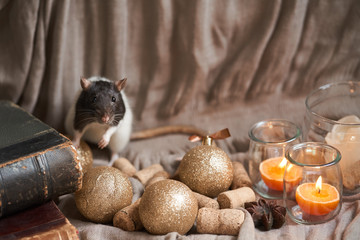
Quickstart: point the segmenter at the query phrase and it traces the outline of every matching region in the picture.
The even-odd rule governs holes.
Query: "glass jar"
[[[288,161],[284,175],[284,205],[290,218],[294,221],[301,224],[316,224],[323,223],[332,219],[337,216],[340,211],[342,203],[342,193],[343,187],[341,170],[339,164],[341,157],[340,152],[335,148],[324,143],[314,142],[305,142],[287,147],[285,155]]]
[[[259,122],[252,126],[249,132],[250,144],[248,154],[248,160],[249,175],[253,185],[254,190],[261,196],[268,199],[282,199],[283,195],[283,178],[284,168],[286,164],[285,153],[285,149],[287,145],[301,142],[301,138],[302,136],[300,128],[295,124],[286,120],[276,119],[274,120],[267,120]]]
[[[303,127],[304,141],[324,142],[335,147],[340,151],[342,158],[340,165],[343,175],[344,195],[349,196],[356,194],[360,192],[360,106],[360,82],[351,82],[345,82],[333,83],[322,86],[309,94],[306,99],[306,113]]]

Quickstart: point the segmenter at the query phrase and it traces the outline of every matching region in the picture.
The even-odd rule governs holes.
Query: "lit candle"
[[[308,214],[318,216],[325,215],[336,209],[339,203],[340,196],[339,193],[335,187],[329,184],[322,182],[322,177],[320,176],[315,183],[304,183],[298,186],[296,193],[296,200],[302,211]]]
[[[276,157],[265,160],[260,164],[259,168],[262,178],[264,182],[270,189],[278,191],[283,191],[283,180],[287,159],[283,157]],[[292,169],[293,165],[289,164],[287,169],[288,175],[286,180],[291,186],[295,186],[300,181],[301,177],[301,170],[297,168],[298,169]]]

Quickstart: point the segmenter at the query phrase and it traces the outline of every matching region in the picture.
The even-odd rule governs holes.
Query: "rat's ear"
[[[90,85],[91,85],[91,81],[90,81],[83,77],[81,77],[80,82],[80,84],[83,90],[85,90],[89,89]]]
[[[114,83],[116,88],[117,88],[119,92],[123,89],[125,88],[126,84],[127,78],[125,78],[121,80],[116,80]]]

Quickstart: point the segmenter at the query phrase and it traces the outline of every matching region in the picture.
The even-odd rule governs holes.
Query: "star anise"
[[[253,202],[245,203],[245,209],[249,212],[253,219],[255,227],[260,228],[263,226],[266,231],[270,230],[272,228],[280,228],[285,222],[286,209],[282,206],[276,205],[276,203],[272,201],[267,202],[267,201],[263,199],[259,199],[258,202]]]

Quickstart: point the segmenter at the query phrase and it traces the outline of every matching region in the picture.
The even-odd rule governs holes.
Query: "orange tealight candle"
[[[322,183],[321,175],[315,183],[304,183],[299,186],[296,191],[296,200],[302,211],[308,214],[318,216],[325,215],[336,209],[339,203],[340,195],[336,188],[331,185],[326,183]]]
[[[260,164],[259,168],[262,178],[264,182],[270,189],[278,191],[283,191],[283,180],[287,159],[283,157],[276,157],[265,160]],[[289,164],[287,170],[288,174],[287,179],[287,183],[292,186],[294,186],[299,182],[301,178],[301,173],[300,169],[292,169],[293,165]]]

